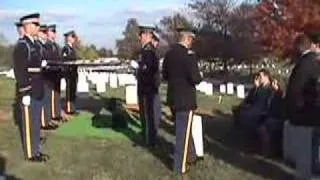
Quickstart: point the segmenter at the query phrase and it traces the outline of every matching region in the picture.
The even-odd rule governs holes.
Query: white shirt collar
[[[72,44],[73,43],[67,42],[67,44],[68,46],[73,47]]]
[[[34,39],[31,35],[25,34],[25,36],[27,36],[32,42],[33,43],[34,43]]]
[[[303,56],[311,52],[311,49],[307,49],[309,50],[305,50],[302,54],[301,56]]]

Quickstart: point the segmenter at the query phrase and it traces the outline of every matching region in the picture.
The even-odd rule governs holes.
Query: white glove
[[[201,77],[203,78],[204,77],[203,72],[200,72]]]
[[[30,106],[31,100],[30,96],[28,94],[27,96],[23,96],[22,99],[22,104],[26,106]]]
[[[46,67],[47,65],[47,61],[46,60],[42,60],[41,65],[41,67]]]
[[[132,60],[130,64],[132,68],[133,67],[134,69],[138,69],[139,66],[137,62],[133,60]]]

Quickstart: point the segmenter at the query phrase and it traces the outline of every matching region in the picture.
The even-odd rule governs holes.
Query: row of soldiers
[[[48,160],[49,156],[40,152],[41,137],[41,130],[55,130],[59,125],[59,123],[67,121],[67,118],[62,116],[62,106],[60,90],[60,84],[61,78],[65,78],[67,83],[66,90],[66,95],[65,112],[72,115],[76,113],[74,102],[76,98],[77,72],[77,67],[70,67],[66,68],[58,67],[48,67],[48,61],[71,61],[76,60],[76,56],[74,46],[78,38],[73,30],[65,34],[66,45],[61,50],[56,41],[56,25],[44,25],[40,24],[40,13],[25,15],[16,23],[17,29],[20,37],[15,47],[13,56],[14,62],[14,71],[16,79],[16,90],[15,117],[20,128],[24,151],[26,159],[33,162],[42,162]]]
[[[195,86],[201,82],[202,76],[199,70],[196,56],[192,48],[193,41],[195,37],[195,33],[192,29],[181,28],[177,29],[180,35],[179,42],[171,47],[165,56],[162,67],[162,78],[167,81],[168,85],[167,98],[167,103],[171,109],[173,120],[175,123],[176,133],[176,141],[174,153],[174,157],[173,170],[179,174],[183,174],[188,172],[190,166],[203,157],[196,157],[194,144],[192,139],[191,130],[193,118],[193,111],[197,108],[196,97],[196,91]],[[156,48],[153,44],[153,39],[155,28],[151,27],[140,27],[140,38],[142,46],[141,56],[138,67],[137,79],[138,81],[138,95],[140,114],[143,126],[143,134],[146,144],[152,148],[157,147],[157,131],[161,117],[161,109],[159,93],[159,88],[161,81],[159,67],[159,59]]]

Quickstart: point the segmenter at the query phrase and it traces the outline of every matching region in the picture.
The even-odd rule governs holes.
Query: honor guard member
[[[14,115],[15,123],[17,126],[19,122],[18,120],[22,118],[19,117],[21,110],[18,108],[20,108],[20,104],[19,102],[20,100],[18,86],[17,81],[15,84],[15,101],[13,105],[14,113],[13,111]],[[15,25],[17,29],[18,36],[18,40],[22,39],[24,37],[25,33],[24,28],[21,23],[22,22],[16,22]]]
[[[72,114],[77,114],[75,105],[77,86],[78,74],[77,70],[77,66],[73,65],[68,67],[67,66],[66,75],[65,73],[66,83],[66,113],[69,114],[74,115]],[[76,61],[77,57],[76,56],[76,52],[74,47],[77,40],[77,37],[75,31],[71,31],[64,34],[66,43],[62,50],[63,61]]]
[[[64,122],[67,121],[63,119],[61,115],[62,108],[61,105],[61,96],[60,85],[61,79],[63,76],[63,69],[60,67],[51,67],[50,71],[52,75],[51,84],[50,82],[51,88],[51,102],[50,100],[51,108],[51,116],[52,120],[60,122]],[[62,60],[60,48],[58,44],[56,42],[56,25],[48,25],[47,28],[47,38],[48,36],[47,44],[49,51],[48,55],[50,60],[52,61],[61,62]]]
[[[197,60],[195,54],[191,49],[191,48],[195,35],[193,31],[189,29],[177,29],[180,34],[180,42],[177,44],[172,46],[170,50],[166,54],[163,64],[163,77],[168,83],[167,102],[173,112],[176,130],[176,144],[174,154],[174,172],[185,174],[188,170],[187,163],[193,163],[196,159],[195,149],[191,133],[193,115],[193,111],[197,108],[196,97],[196,91],[195,86],[200,83],[202,78],[197,64]]]
[[[51,90],[52,74],[48,68],[43,68],[42,71],[44,86],[44,93],[43,104],[41,114],[41,129],[44,130],[55,130],[58,126],[53,123],[51,119]],[[38,34],[38,38],[36,41],[38,45],[41,52],[43,62],[44,61],[50,60],[49,53],[49,47],[47,44],[47,26],[45,25],[40,25],[39,31]]]
[[[156,82],[158,86],[159,87],[161,83],[160,65],[160,57],[159,48],[158,50],[160,43],[160,35],[154,31],[153,33],[152,42],[153,45],[156,50],[157,57],[159,62],[159,69],[156,75]],[[155,96],[154,104],[156,123],[156,129],[158,130],[161,120],[162,113],[161,106],[160,94],[159,90],[158,92]]]
[[[138,91],[140,114],[143,116],[141,117],[143,128],[142,132],[145,139],[146,144],[152,147],[156,144],[157,129],[156,127],[158,119],[156,117],[155,102],[159,87],[158,79],[157,75],[159,75],[159,60],[156,53],[156,50],[152,44],[152,39],[154,28],[152,27],[148,27],[140,26],[140,38],[142,46],[141,54],[141,58],[139,63],[138,72]]]
[[[36,45],[34,38],[37,35],[39,27],[39,19],[40,15],[38,13],[34,14],[27,15],[21,18],[20,21],[25,30],[25,34],[23,38],[19,40],[15,47],[13,56],[14,60],[14,68],[15,76],[17,81],[19,93],[21,96],[20,100],[21,110],[21,119],[20,119],[22,127],[22,137],[23,147],[25,151],[25,156],[27,160],[35,162],[42,162],[47,160],[48,156],[41,153],[40,150],[40,118],[42,101],[44,94],[44,89],[42,80],[41,69],[41,57],[40,52]]]

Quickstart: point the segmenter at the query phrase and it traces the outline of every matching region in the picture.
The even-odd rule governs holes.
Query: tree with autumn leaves
[[[254,12],[256,29],[261,43],[265,49],[267,51],[275,53],[275,55],[283,57],[288,57],[292,50],[292,44],[294,39],[298,34],[306,32],[320,31],[320,0],[262,0],[257,4],[256,12]]]

